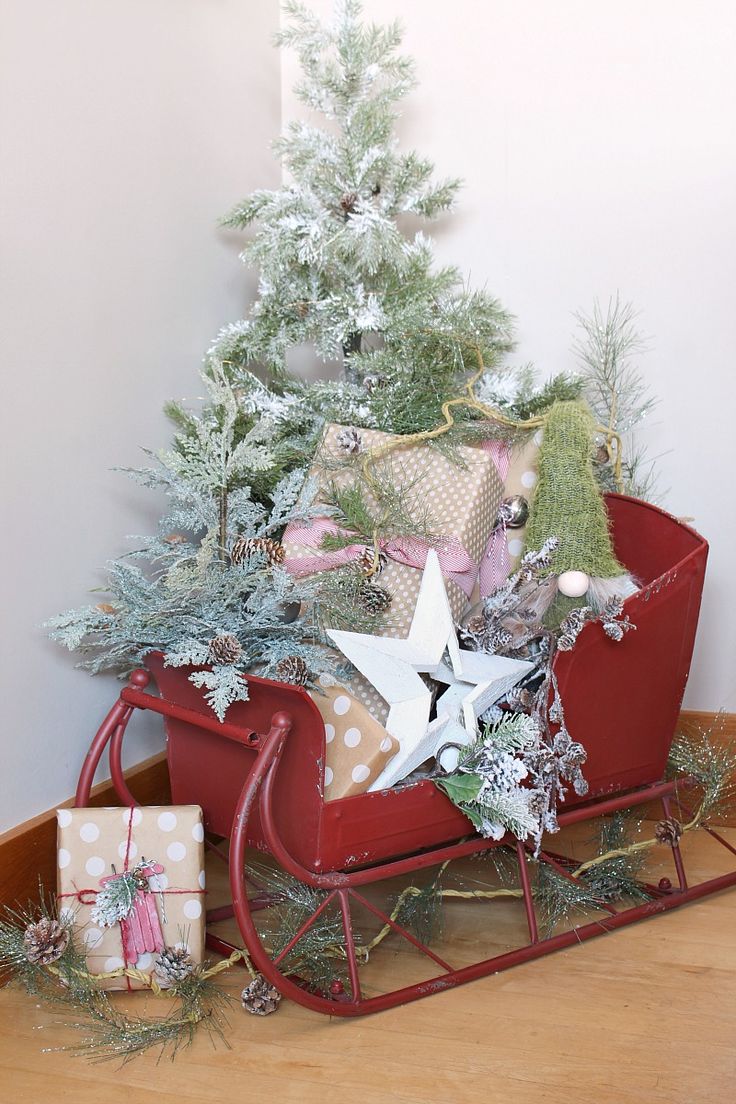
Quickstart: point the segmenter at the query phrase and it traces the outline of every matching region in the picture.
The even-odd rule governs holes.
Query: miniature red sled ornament
[[[527,845],[508,834],[501,842],[470,835],[470,821],[430,782],[324,802],[325,730],[319,711],[303,689],[249,677],[250,701],[234,703],[221,725],[182,669],[165,668],[161,654],[151,654],[144,669],[134,672],[94,739],[79,779],[77,805],[87,805],[95,769],[109,741],[112,780],[122,802],[135,804],[123,777],[120,752],[125,727],[136,708],[164,716],[173,801],[202,805],[206,829],[230,840],[229,859],[218,845],[212,851],[228,862],[233,905],[209,910],[211,924],[234,914],[255,967],[284,995],[312,1009],[332,1015],[353,1016],[389,1008],[498,971],[626,925],[736,884],[736,871],[689,886],[677,838],[670,843],[677,882],[648,887],[652,899],[636,906],[601,905],[608,916],[546,938],[540,938],[529,874]],[[625,602],[625,612],[638,629],[617,646],[594,623],[584,626],[574,650],[557,654],[554,665],[569,732],[586,746],[589,792],[584,799],[571,794],[559,817],[560,827],[657,800],[669,819],[672,800],[680,805],[688,779],[663,780],[691,661],[707,555],[707,542],[693,530],[657,508],[626,496],[607,497],[616,556],[641,582],[641,589]],[[515,851],[529,940],[514,950],[460,966],[453,966],[360,892],[362,887],[504,845]],[[278,954],[271,958],[256,929],[253,912],[272,903],[261,895],[248,898],[245,871],[246,844],[268,852],[289,875],[322,894],[316,910]],[[356,907],[373,915],[425,955],[436,972],[425,981],[368,997],[362,994],[352,913]],[[283,962],[320,915],[328,908],[340,909],[350,992],[337,982],[323,993],[298,982]],[[538,860],[570,878],[572,859],[542,850]],[[228,954],[233,946],[210,933],[207,945]],[[734,856],[736,850],[708,826],[704,828]],[[153,674],[162,697],[145,692]]]
[[[136,892],[129,912],[119,920],[124,960],[135,964],[144,953],[158,953],[164,948],[165,943],[157,908],[153,894],[149,889],[138,888]],[[144,879],[164,874],[164,866],[154,862],[148,862],[137,867]],[[102,888],[122,878],[125,874],[113,874],[99,880]]]

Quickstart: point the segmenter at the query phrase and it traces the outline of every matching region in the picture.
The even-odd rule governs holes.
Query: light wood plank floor
[[[156,1104],[247,1101],[314,1102],[342,1098],[362,1104],[463,1104],[482,1100],[486,1104],[689,1104],[732,1100],[736,1094],[736,891],[732,890],[569,950],[404,1007],[356,1021],[329,1020],[288,1002],[266,1020],[246,1015],[235,1005],[231,1014],[231,1049],[213,1048],[204,1036],[172,1063],[146,1055],[121,1068],[117,1063],[93,1064],[84,1059],[42,1050],[72,1041],[75,1033],[54,1025],[54,1015],[21,992],[0,991],[0,1104],[89,1104],[124,1104],[144,1099]],[[456,962],[471,960],[481,947],[508,946],[521,917],[512,903],[447,904],[445,934],[436,949]],[[392,941],[375,953],[369,985],[384,976],[404,983],[416,977],[416,956]],[[688,841],[686,855],[692,872],[705,877],[728,870],[728,855],[702,833]],[[141,1015],[159,1011],[152,997],[130,998]],[[227,988],[237,996],[245,973],[233,970],[224,975]],[[489,915],[500,934],[489,944]],[[736,843],[736,829],[723,832]],[[660,850],[656,874],[663,872]]]

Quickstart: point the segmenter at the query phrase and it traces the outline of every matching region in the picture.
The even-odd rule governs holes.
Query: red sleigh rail
[[[468,835],[470,822],[430,783],[324,803],[325,726],[315,705],[302,689],[255,678],[249,679],[250,701],[232,706],[226,724],[219,724],[183,671],[164,668],[161,655],[151,655],[146,670],[135,671],[94,739],[80,776],[76,804],[86,805],[96,766],[108,743],[111,773],[120,801],[135,804],[124,782],[119,752],[126,727],[136,708],[160,713],[165,720],[173,802],[201,804],[207,830],[230,840],[229,864],[232,905],[209,912],[210,923],[234,914],[253,963],[285,995],[316,1011],[348,1017],[378,1011],[490,974],[665,911],[735,884],[736,871],[695,885],[689,885],[679,845],[671,846],[678,885],[650,889],[654,899],[629,908],[605,905],[603,918],[547,938],[540,938],[526,846],[509,836],[499,843]],[[597,625],[586,625],[573,652],[557,656],[556,669],[570,730],[588,749],[586,773],[591,789],[587,799],[573,799],[559,818],[562,827],[658,799],[666,817],[687,780],[662,781],[692,654],[708,546],[699,535],[660,510],[624,496],[607,497],[617,555],[644,585],[625,605],[637,629],[618,645],[607,639]],[[503,845],[514,847],[529,941],[512,951],[456,968],[361,893],[363,887]],[[267,895],[248,896],[244,857],[248,844],[269,853],[286,873],[325,895],[314,912],[276,957],[268,954],[254,922],[254,913],[270,904]],[[440,971],[428,980],[374,996],[363,996],[352,914],[354,905],[366,910],[421,952]],[[325,910],[337,907],[341,916],[350,993],[338,983],[329,993],[314,992],[281,969],[289,953]],[[575,863],[543,850],[539,859],[567,878]],[[229,954],[232,946],[210,933],[210,948]],[[163,696],[157,697],[145,690],[152,674]],[[711,830],[713,837],[735,856],[732,845]]]

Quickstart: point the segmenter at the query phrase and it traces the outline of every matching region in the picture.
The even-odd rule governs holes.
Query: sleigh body
[[[85,805],[96,766],[109,740],[112,777],[121,800],[133,805],[120,766],[120,747],[127,722],[135,709],[148,709],[164,716],[173,803],[202,805],[207,832],[230,839],[229,863],[234,915],[255,965],[285,994],[320,1011],[349,1015],[378,1010],[488,973],[676,905],[736,881],[736,875],[688,888],[677,843],[673,850],[679,885],[643,904],[609,914],[604,928],[598,922],[546,939],[539,939],[525,845],[511,838],[499,843],[515,849],[529,942],[512,952],[456,970],[359,893],[363,886],[500,845],[475,835],[468,819],[429,781],[328,802],[324,799],[325,731],[318,709],[303,689],[249,677],[250,701],[232,705],[221,725],[183,671],[164,667],[162,656],[152,653],[144,671],[136,671],[95,738],[80,778],[76,803]],[[563,826],[658,798],[667,814],[674,783],[663,779],[691,662],[707,556],[707,543],[691,529],[655,507],[624,496],[607,497],[616,554],[642,586],[624,607],[635,627],[620,644],[609,640],[596,622],[585,626],[573,651],[556,655],[555,668],[569,731],[588,751],[585,773],[590,792],[583,798],[570,797],[559,818]],[[267,953],[256,928],[244,872],[246,846],[269,853],[289,875],[325,894],[320,908],[339,907],[343,922],[350,993],[318,993],[282,973],[279,966],[309,925],[274,959]],[[362,995],[351,922],[351,904],[368,910],[419,949],[443,971],[429,982],[367,998]],[[230,946],[212,935],[210,945],[222,951]],[[147,689],[151,676],[158,689],[158,698]],[[227,910],[218,909],[211,919],[221,919]]]

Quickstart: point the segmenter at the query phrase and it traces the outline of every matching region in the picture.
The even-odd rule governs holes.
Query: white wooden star
[[[441,663],[432,674],[435,679],[448,685],[448,689],[437,699],[437,716],[447,715],[463,724],[470,736],[474,738],[477,726],[477,718],[496,702],[504,698],[513,687],[528,673],[533,669],[534,664],[528,661],[513,659],[461,649],[459,653],[460,663],[460,673]]]
[[[328,634],[346,656],[364,673],[358,663],[354,661],[351,652],[365,648],[378,655],[402,661],[410,666],[414,671],[431,672],[440,664],[447,648],[453,670],[460,673],[459,649],[453,619],[437,554],[434,550],[429,550],[423,573],[416,605],[408,637],[403,639],[348,632],[343,630],[328,630]]]
[[[388,703],[389,711],[384,727],[399,741],[400,748],[371,786],[370,791],[391,787],[437,753],[445,742],[468,743],[474,737],[476,717],[506,693],[533,665],[523,661],[509,660],[460,649],[437,554],[430,549],[421,582],[417,602],[408,637],[401,639],[328,629],[328,636]],[[429,725],[431,694],[418,672],[429,673],[449,686],[438,702],[437,718]],[[449,663],[442,662],[447,650]]]

